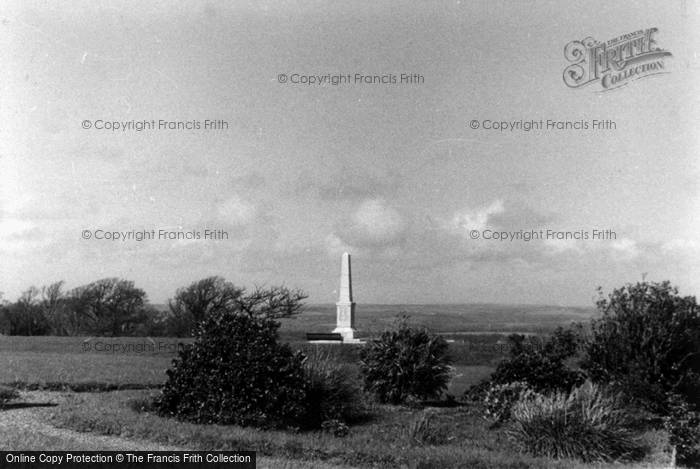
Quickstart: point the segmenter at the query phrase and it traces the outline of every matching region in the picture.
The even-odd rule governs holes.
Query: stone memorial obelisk
[[[347,252],[342,255],[341,280],[341,285],[340,289],[339,300],[336,304],[337,308],[337,326],[333,333],[340,333],[343,337],[343,343],[354,342],[358,341],[353,337],[356,332],[354,328],[355,324],[355,304],[352,299],[352,284],[350,255]]]

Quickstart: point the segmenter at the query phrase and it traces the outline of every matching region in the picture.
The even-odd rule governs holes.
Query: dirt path
[[[57,451],[177,451],[196,450],[196,448],[166,446],[151,442],[112,436],[99,435],[92,433],[84,433],[52,426],[49,422],[52,414],[58,406],[75,394],[71,393],[40,391],[20,392],[21,397],[10,404],[0,408],[0,450],[9,451],[23,450],[28,451],[52,450]],[[262,469],[341,469],[341,467],[329,464],[257,457],[257,468]]]
[[[91,433],[83,433],[55,427],[48,423],[50,416],[60,404],[68,398],[69,393],[38,391],[21,392],[21,397],[12,403],[0,409],[0,447],[4,450],[45,450],[47,442],[51,443],[52,450],[65,451],[71,450],[124,451],[181,451],[185,448],[165,446],[149,442],[133,440],[111,436],[96,435]],[[10,442],[16,442],[23,445],[19,448],[4,447]]]

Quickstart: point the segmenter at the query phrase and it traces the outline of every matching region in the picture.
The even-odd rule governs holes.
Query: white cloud
[[[611,244],[612,249],[630,257],[637,257],[639,254],[639,248],[638,250],[637,242],[629,238],[623,238],[617,241],[613,241]]]
[[[331,234],[326,237],[325,241],[325,245],[326,249],[331,256],[336,256],[341,254],[345,252],[353,252],[353,254],[357,254],[357,249],[353,249],[347,244],[342,241],[339,237],[334,234]]]
[[[31,230],[35,225],[31,222],[14,218],[7,218],[2,220],[2,223],[0,223],[0,238],[15,237],[19,235],[24,232]]]
[[[219,206],[217,211],[218,217],[221,221],[233,225],[237,225],[246,224],[252,221],[256,215],[256,211],[255,207],[235,194]]]
[[[357,228],[364,237],[376,242],[388,241],[397,237],[403,229],[403,222],[399,213],[380,199],[365,201],[354,214],[354,220]]]
[[[665,251],[672,252],[687,253],[691,253],[696,256],[699,250],[700,252],[700,244],[696,241],[685,239],[674,239],[663,244],[661,248]]]
[[[483,231],[488,225],[489,219],[491,215],[498,214],[504,212],[503,200],[497,199],[489,205],[480,209],[474,210],[470,210],[464,213],[458,213],[454,215],[451,226],[468,237],[469,231],[474,230]]]

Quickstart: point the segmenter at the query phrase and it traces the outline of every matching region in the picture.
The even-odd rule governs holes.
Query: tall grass
[[[647,453],[647,449],[635,431],[631,429],[634,423],[633,415],[621,405],[619,398],[606,392],[603,388],[595,385],[585,385],[576,389],[569,394],[560,392],[547,396],[539,394],[532,394],[525,396],[512,407],[513,427],[510,434],[520,451],[530,453],[536,456],[577,459],[587,462],[597,461],[634,460],[640,459]]]
[[[407,429],[407,436],[410,444],[422,446],[431,445],[438,445],[445,444],[448,440],[448,435],[444,427],[440,427],[437,423],[437,417],[435,413],[428,411],[424,411],[411,421]]]
[[[303,366],[305,380],[306,402],[309,424],[313,427],[320,427],[322,422],[332,420],[344,421],[352,418],[361,413],[362,405],[361,391],[358,383],[359,379],[356,375],[354,368],[346,364],[340,363],[332,350],[316,350],[309,354]]]

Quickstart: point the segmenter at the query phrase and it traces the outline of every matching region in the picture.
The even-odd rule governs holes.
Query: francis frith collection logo
[[[668,73],[665,68],[664,57],[672,57],[671,53],[660,48],[656,42],[657,27],[644,30],[640,30],[611,39],[606,42],[600,42],[590,37],[580,41],[573,41],[566,45],[564,52],[566,59],[573,63],[564,70],[563,78],[566,85],[572,88],[578,88],[598,82],[604,91],[609,91],[626,85],[637,79],[663,73]]]

